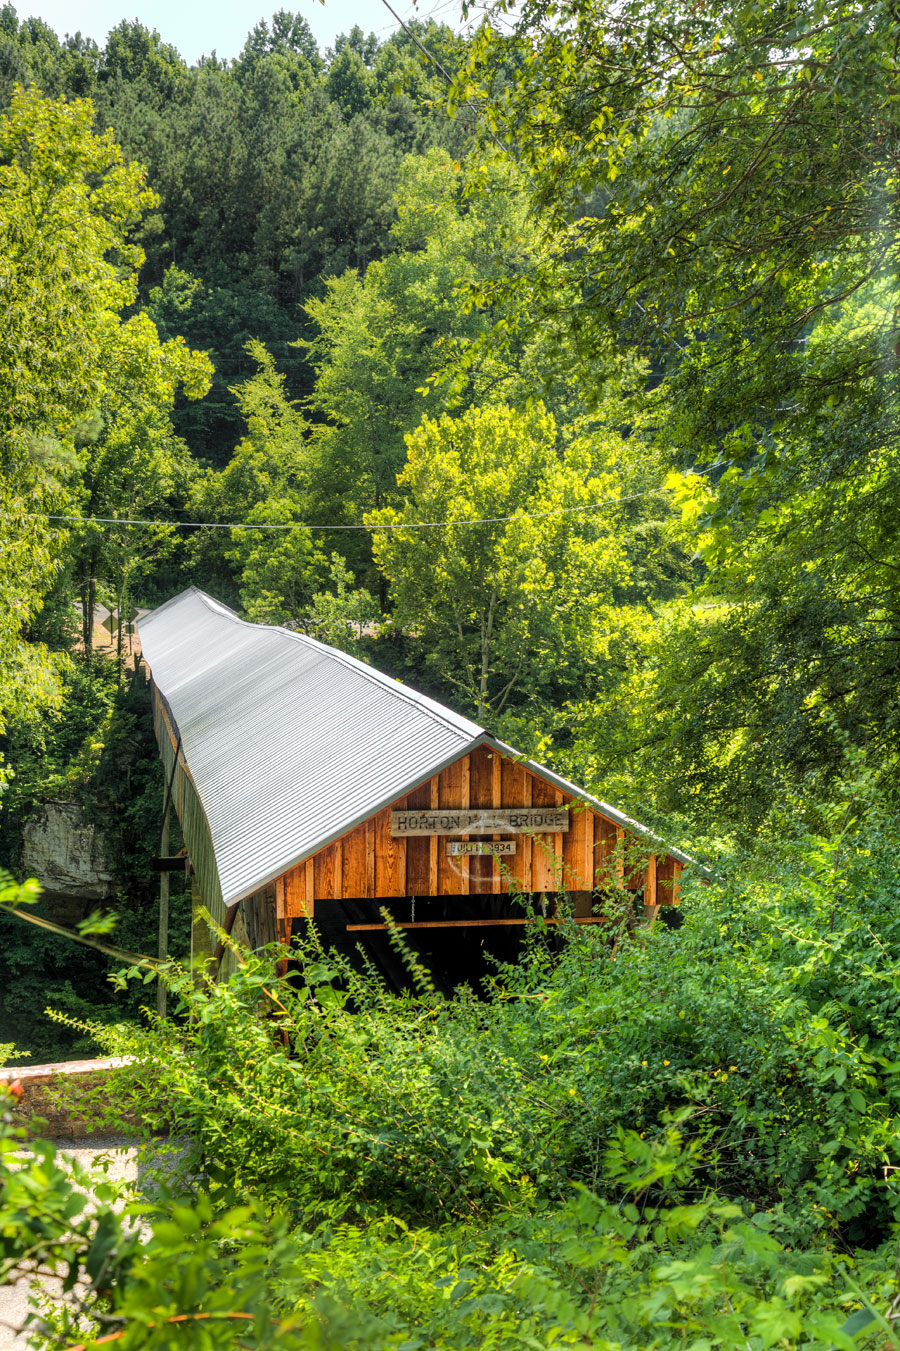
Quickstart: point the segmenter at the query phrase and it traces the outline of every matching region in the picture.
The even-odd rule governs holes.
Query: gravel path
[[[111,1160],[106,1176],[114,1180],[136,1182],[138,1177],[136,1148],[122,1137],[100,1136],[69,1142],[57,1141],[59,1154],[77,1160],[83,1167],[90,1167],[103,1155]],[[21,1324],[28,1311],[28,1296],[30,1283],[23,1280],[13,1285],[0,1286],[0,1351],[23,1351],[29,1344],[27,1334],[18,1334],[12,1329]],[[59,1289],[61,1284],[57,1278],[43,1277],[40,1283],[48,1290]]]

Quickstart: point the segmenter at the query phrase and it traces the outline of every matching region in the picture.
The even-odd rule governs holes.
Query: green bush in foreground
[[[136,1057],[102,1107],[108,1124],[137,1107],[149,1135],[165,1119],[184,1151],[180,1161],[146,1166],[142,1220],[155,1235],[139,1252],[113,1241],[116,1267],[96,1280],[85,1310],[98,1336],[122,1330],[122,1346],[169,1345],[212,1346],[472,1347],[749,1348],[892,1347],[900,1292],[895,1234],[900,1200],[885,1166],[897,1162],[900,930],[895,895],[896,821],[878,810],[857,826],[849,810],[829,836],[803,836],[709,887],[687,885],[680,930],[565,928],[561,937],[534,927],[521,963],[497,970],[483,999],[465,991],[443,1000],[407,953],[416,992],[400,996],[320,947],[314,930],[296,946],[292,979],[274,977],[274,952],[248,956],[228,985],[215,986],[173,965],[165,973],[176,1014],[147,1028],[95,1029],[104,1048]],[[1,1215],[8,1260],[21,1252],[21,1224]]]
[[[520,964],[498,971],[484,1000],[462,990],[451,1000],[435,995],[421,971],[416,994],[398,996],[320,947],[314,932],[295,946],[296,972],[291,982],[274,980],[274,953],[249,956],[228,984],[198,986],[190,973],[171,968],[168,979],[181,1007],[176,1018],[146,1031],[95,1029],[106,1050],[136,1056],[134,1107],[152,1123],[163,1112],[175,1133],[189,1140],[187,1172],[204,1172],[230,1196],[254,1199],[305,1224],[362,1219],[387,1211],[409,1223],[435,1223],[558,1204],[576,1184],[602,1190],[604,1152],[619,1127],[652,1137],[673,1112],[697,1152],[698,1184],[744,1207],[771,1213],[783,1240],[803,1244],[832,1231],[846,1244],[875,1246],[889,1233],[898,1209],[883,1169],[897,1161],[900,1055],[900,926],[891,895],[879,896],[864,884],[883,866],[870,852],[848,845],[842,884],[848,897],[840,914],[816,894],[815,867],[769,870],[764,885],[751,882],[695,889],[686,900],[682,929],[638,930],[614,944],[599,927],[565,929],[559,952],[552,935],[536,931]]]
[[[89,1181],[79,1169],[63,1165],[46,1143],[27,1161],[12,1156],[22,1142],[7,1124],[0,1135],[0,1280],[50,1265],[64,1274],[66,1290],[83,1283],[73,1303],[45,1309],[32,1334],[46,1345],[118,1341],[123,1348],[265,1346],[284,1348],[435,1348],[591,1346],[606,1349],[748,1347],[844,1348],[899,1345],[884,1314],[893,1294],[889,1256],[853,1260],[825,1249],[805,1254],[786,1250],[771,1233],[768,1218],[747,1214],[707,1193],[684,1205],[676,1197],[691,1181],[696,1155],[671,1128],[652,1144],[620,1131],[604,1157],[604,1181],[618,1196],[610,1201],[579,1188],[565,1205],[530,1214],[520,1210],[496,1217],[492,1225],[460,1224],[418,1229],[388,1215],[365,1226],[346,1224],[288,1231],[283,1220],[267,1220],[254,1204],[218,1211],[207,1195],[126,1206],[123,1216],[110,1209],[114,1188],[101,1184],[96,1215],[81,1189]]]

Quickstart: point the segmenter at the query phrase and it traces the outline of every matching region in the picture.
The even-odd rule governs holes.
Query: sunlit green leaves
[[[583,437],[561,438],[553,418],[538,404],[522,414],[500,405],[428,421],[407,438],[409,460],[398,480],[411,494],[403,509],[371,515],[370,524],[388,527],[374,537],[375,558],[391,584],[396,624],[424,640],[430,664],[463,690],[480,715],[537,694],[556,680],[566,685],[574,671],[602,651],[613,587],[627,578],[628,561],[617,532],[615,506],[593,512],[590,505],[615,496],[618,440],[585,430]],[[454,521],[481,523],[454,527]]]
[[[181,361],[183,380],[202,383],[206,361],[191,359],[182,345],[161,352],[151,323],[138,317],[123,325],[119,312],[134,301],[140,253],[128,233],[154,199],[139,165],[126,164],[110,133],[94,135],[90,104],[46,101],[34,89],[17,93],[0,121],[0,290],[4,298],[4,340],[0,366],[0,508],[0,722],[13,709],[25,714],[58,696],[56,677],[62,659],[22,640],[23,630],[40,610],[43,596],[62,559],[66,523],[50,521],[48,514],[77,514],[79,462],[73,448],[81,429],[111,400],[111,388],[127,386],[130,410],[135,389],[151,377],[172,394],[172,371]]]

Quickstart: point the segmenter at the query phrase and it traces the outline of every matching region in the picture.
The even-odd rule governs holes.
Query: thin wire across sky
[[[549,509],[538,512],[519,512],[487,518],[469,518],[436,522],[412,522],[400,521],[374,525],[360,524],[313,524],[301,522],[277,523],[169,521],[138,518],[123,518],[41,513],[28,513],[30,518],[79,524],[106,524],[138,527],[219,530],[288,531],[303,530],[323,532],[357,532],[376,533],[388,530],[416,530],[454,528],[507,523],[519,520],[529,520],[584,513],[648,497],[670,489],[658,486],[641,492],[581,505]]]

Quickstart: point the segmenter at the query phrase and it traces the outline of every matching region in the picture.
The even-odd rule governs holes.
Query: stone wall
[[[13,1112],[14,1120],[28,1126],[33,1118],[41,1118],[40,1135],[53,1139],[83,1138],[98,1129],[90,1117],[90,1101],[104,1085],[112,1086],[116,1072],[132,1062],[130,1058],[111,1057],[102,1059],[80,1060],[32,1066],[11,1066],[0,1069],[0,1083],[11,1084],[17,1081],[21,1084],[22,1096]],[[83,1109],[78,1100],[83,1098]]]

